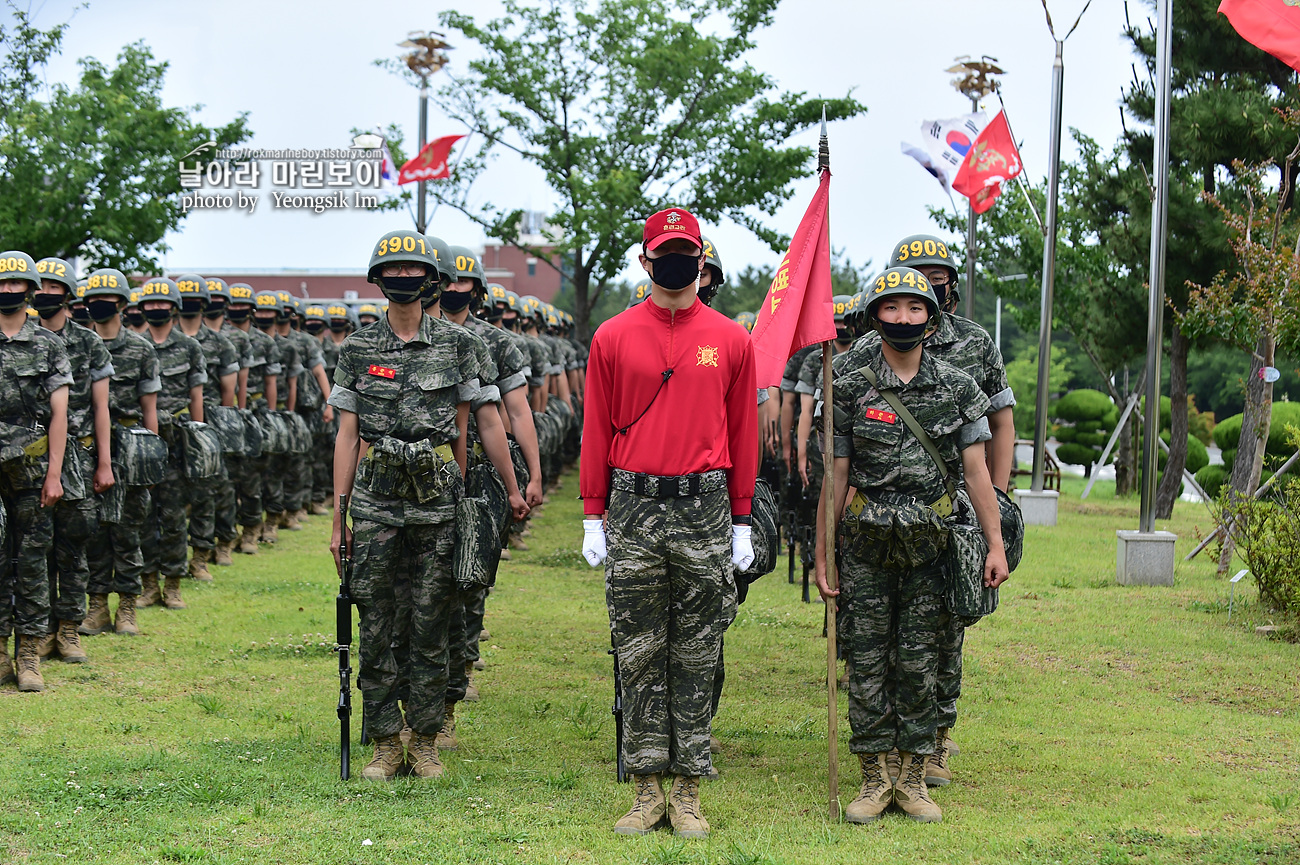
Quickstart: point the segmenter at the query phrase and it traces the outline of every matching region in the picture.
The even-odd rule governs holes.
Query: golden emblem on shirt
[[[719,352],[717,348],[712,346],[699,346],[697,350],[697,366],[709,366],[718,367]]]

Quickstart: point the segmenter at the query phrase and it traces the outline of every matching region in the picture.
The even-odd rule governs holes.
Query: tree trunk
[[[590,339],[590,315],[594,302],[589,301],[590,271],[581,266],[581,251],[575,253],[572,279],[575,291],[575,307],[574,314],[578,339],[584,343],[588,343]]]
[[[1271,422],[1272,384],[1261,378],[1262,367],[1273,365],[1275,344],[1272,335],[1266,335],[1258,342],[1249,377],[1246,383],[1242,425],[1238,440],[1233,469],[1229,478],[1227,494],[1233,498],[1244,498],[1252,496],[1259,485]],[[1234,548],[1232,537],[1227,535],[1222,546],[1218,569],[1219,576],[1225,575],[1231,565]],[[1226,521],[1226,514],[1220,519]]]
[[[1137,473],[1135,463],[1135,421],[1131,412],[1129,417],[1125,422],[1125,427],[1118,440],[1114,465],[1116,474],[1116,496],[1127,496],[1133,491]]]
[[[1169,519],[1181,488],[1183,471],[1186,464],[1189,423],[1188,415],[1187,368],[1189,341],[1176,326],[1171,333],[1170,369],[1171,425],[1170,449],[1164,474],[1157,491],[1154,510],[1156,519]]]

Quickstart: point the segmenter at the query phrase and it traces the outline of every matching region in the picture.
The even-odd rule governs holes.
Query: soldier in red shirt
[[[645,224],[641,262],[652,281],[650,299],[602,324],[593,338],[588,365],[580,486],[585,511],[583,552],[593,567],[605,561],[607,602],[623,680],[624,758],[637,790],[633,807],[614,826],[618,834],[646,834],[667,817],[680,837],[707,837],[709,828],[699,805],[699,779],[710,772],[711,699],[721,637],[736,614],[735,567],[743,571],[753,560],[749,523],[758,454],[754,353],[746,329],[699,302],[696,293],[705,258],[696,217],[678,207],[654,214]]]

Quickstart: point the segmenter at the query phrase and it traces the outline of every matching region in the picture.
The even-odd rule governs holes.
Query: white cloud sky
[[[771,27],[761,32],[750,62],[775,78],[781,90],[840,97],[849,89],[870,109],[864,117],[832,125],[832,242],[856,261],[883,260],[894,239],[929,227],[926,205],[949,205],[939,185],[899,149],[900,138],[919,143],[920,122],[966,113],[969,103],[950,86],[946,69],[956,55],[991,55],[1005,68],[1003,95],[1030,177],[1045,176],[1053,45],[1039,0],[914,0],[905,4],[868,0],[786,0]],[[121,46],[140,39],[169,64],[164,95],[170,105],[202,104],[201,120],[218,125],[247,110],[255,137],[244,146],[310,148],[347,147],[350,128],[401,124],[410,143],[417,138],[417,91],[371,62],[400,52],[396,44],[409,30],[437,28],[437,12],[451,4],[320,0],[312,4],[242,0],[203,4],[95,0],[75,13],[67,0],[49,0],[36,10],[37,23],[46,27],[73,15],[63,54],[49,69],[50,81],[75,79],[77,57],[94,56],[110,64]],[[273,212],[265,178],[260,206],[252,216],[224,211],[191,215],[170,238],[166,267],[363,268],[375,237],[390,227],[411,225],[406,214]],[[1079,128],[1110,147],[1120,131],[1118,100],[1134,59],[1121,35],[1125,13],[1123,0],[1096,0],[1065,48],[1064,126]],[[503,206],[546,209],[553,198],[540,173],[503,157],[474,195]],[[776,257],[743,228],[728,224],[706,227],[730,271],[748,264],[771,264]],[[465,218],[443,208],[428,229],[453,244],[480,245],[484,234]],[[809,178],[770,224],[792,233],[816,183]],[[1048,0],[1059,34],[1068,29],[1085,0]],[[430,137],[464,131],[464,127],[430,107]],[[474,0],[456,7],[483,19],[501,12],[493,0]],[[474,50],[451,35],[453,64],[462,67]],[[1143,19],[1150,11],[1141,0],[1131,0],[1130,15]],[[816,145],[815,129],[800,135],[801,143]],[[1067,138],[1063,156],[1074,156]]]

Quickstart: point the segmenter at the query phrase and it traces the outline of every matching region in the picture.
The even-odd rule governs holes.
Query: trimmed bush
[[[1057,451],[1057,459],[1062,463],[1085,466],[1090,473],[1092,465],[1100,459],[1102,450],[1118,422],[1119,412],[1107,394],[1091,389],[1078,389],[1065,394],[1052,408],[1052,421],[1057,424],[1056,439],[1060,444]]]
[[[1217,498],[1221,487],[1228,480],[1229,472],[1221,465],[1206,465],[1195,473],[1195,479],[1209,497]]]

